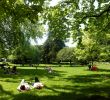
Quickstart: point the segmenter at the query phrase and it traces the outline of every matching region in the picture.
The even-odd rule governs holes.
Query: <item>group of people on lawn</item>
[[[17,74],[18,72],[17,73],[17,68],[18,67],[14,66],[11,68],[9,67],[4,69],[4,73],[7,74]]]
[[[3,66],[2,68],[4,72],[4,74],[17,74],[18,72],[17,71],[17,67],[15,66],[14,65],[11,69],[10,66]]]
[[[42,89],[44,86],[44,84],[40,82],[38,78],[36,76],[35,78],[35,82],[33,84],[32,82],[30,86],[27,82],[26,83],[24,79],[22,79],[18,87],[17,86],[17,90],[21,92],[26,91],[28,91],[34,88],[37,89]],[[48,70],[48,73],[52,73],[53,71],[51,67],[46,67],[44,68],[47,72]]]
[[[95,64],[93,67],[90,63],[88,66],[89,70],[95,71],[99,70],[98,69]]]
[[[17,86],[17,90],[21,92],[28,91],[34,88],[37,89],[42,89],[44,87],[43,82],[42,84],[36,76],[35,78],[35,82],[30,84],[32,85],[30,86],[27,82],[26,83],[24,79],[22,79],[18,87]]]

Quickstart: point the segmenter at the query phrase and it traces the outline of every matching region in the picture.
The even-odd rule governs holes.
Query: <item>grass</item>
[[[37,67],[37,69],[34,67],[17,67],[19,74],[17,75],[9,75],[3,74],[3,72],[0,68],[0,100],[109,100],[110,94],[110,64],[99,64],[97,65],[99,69],[98,71],[89,71],[87,67],[85,66],[75,67],[77,66],[73,67],[66,66],[58,67],[58,65],[48,65],[48,66],[52,66],[54,73],[49,74],[45,69],[44,71],[44,66],[46,66],[42,64]],[[33,82],[35,76],[38,76],[41,82],[43,82],[45,86],[43,89],[39,90],[34,89],[26,92],[18,92],[17,89],[16,89],[20,82],[23,78],[28,82]]]

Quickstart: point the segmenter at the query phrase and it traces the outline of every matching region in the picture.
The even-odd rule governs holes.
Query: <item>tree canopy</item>
[[[71,64],[71,62],[76,62],[76,57],[74,52],[74,48],[64,47],[64,48],[60,50],[57,54],[57,60],[59,61],[66,62],[70,62],[70,66]]]
[[[14,47],[19,45],[17,44],[23,44],[26,39],[26,41],[29,40],[32,36],[32,38],[36,38],[36,36],[41,36],[39,32],[36,30],[40,30],[39,25],[42,23],[38,22],[37,23],[39,14],[42,10],[43,2],[45,1],[41,0],[36,0],[38,1],[34,0],[1,0],[0,3],[0,47],[3,49],[9,49]]]
[[[59,51],[64,47],[65,47],[64,41],[63,41],[60,39],[51,37],[51,32],[46,42],[45,42],[43,46],[43,50],[42,54],[43,52],[42,57],[44,63],[51,63],[56,60],[56,58],[58,51]]]
[[[89,1],[83,0],[79,0],[75,1],[71,0],[61,0],[58,5],[54,6],[55,7],[48,6],[49,2],[49,0],[1,0],[0,3],[0,26],[1,36],[0,40],[3,44],[1,45],[2,47],[7,45],[12,46],[12,44],[20,43],[21,40],[28,35],[28,36],[32,37],[31,36],[35,37],[37,36],[39,32],[31,32],[36,29],[35,28],[32,23],[37,24],[39,23],[35,22],[39,20],[39,16],[43,18],[42,21],[43,22],[47,22],[49,27],[49,32],[51,32],[54,37],[65,39],[66,38],[72,34],[72,35],[75,41],[77,39],[81,39],[81,38],[83,34],[80,30],[81,26],[83,25],[86,31],[93,32],[97,32],[98,36],[100,36],[104,35],[104,32],[109,32],[110,30],[110,12],[109,14],[110,8],[110,4],[109,0],[87,0]],[[29,28],[30,34],[25,32],[26,31],[29,29],[25,29],[24,32],[21,28],[27,27],[26,26]],[[46,3],[47,1],[47,5]]]
[[[62,36],[62,35],[67,37],[69,34],[69,33],[73,35],[74,40],[77,39],[81,39],[83,34],[81,31],[81,27],[84,26],[85,30],[91,32],[95,32],[97,33],[99,37],[105,33],[110,31],[110,4],[109,0],[76,0],[77,1],[69,0],[62,0],[57,6],[48,8],[47,12],[46,17],[48,20],[49,25],[49,29],[54,33],[52,34],[57,34],[54,36],[58,36],[59,38],[59,35]],[[59,34],[57,33],[61,33]]]
[[[68,37],[72,36],[74,42],[77,41],[79,47],[81,47],[88,44],[87,43],[86,41],[84,44],[85,34],[89,37],[88,42],[91,38],[95,46],[92,47],[101,48],[102,48],[101,55],[100,57],[104,58],[104,54],[106,56],[107,54],[110,55],[109,52],[109,48],[110,48],[109,44],[110,30],[110,1],[108,0],[62,0],[55,6],[50,6],[49,4],[51,0],[1,0],[0,3],[0,51],[1,55],[2,55],[6,54],[7,50],[13,49],[17,47],[25,45],[26,40],[28,43],[31,39],[35,39],[35,41],[37,37],[41,37],[44,33],[43,25],[47,24],[48,26],[48,32],[50,33],[51,37],[58,41],[58,40],[63,41],[65,41]],[[107,53],[105,54],[102,51]]]

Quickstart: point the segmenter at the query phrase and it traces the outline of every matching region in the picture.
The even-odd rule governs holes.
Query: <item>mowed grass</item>
[[[74,67],[64,66],[59,67],[56,65],[50,65],[48,66],[52,66],[53,72],[54,73],[49,74],[44,68],[45,65],[39,65],[39,67],[37,67],[37,69],[34,67],[17,67],[19,74],[15,75],[9,75],[3,74],[3,72],[0,68],[0,100],[110,100],[110,64],[100,64],[96,66],[99,68],[98,71],[89,71],[87,67],[88,66],[78,66]],[[43,89],[40,90],[34,89],[31,90],[26,92],[18,92],[17,89],[16,89],[22,79],[24,79],[28,82],[34,82],[34,77],[37,76],[41,82],[45,85]]]

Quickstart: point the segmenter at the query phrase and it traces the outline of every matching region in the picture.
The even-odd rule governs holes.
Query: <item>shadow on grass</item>
[[[107,79],[110,79],[110,74],[92,74],[88,75],[81,75],[69,76],[66,78],[64,78],[64,80],[78,83],[89,83],[100,82]]]
[[[64,86],[60,86],[56,85],[55,87],[55,85],[50,87],[46,86],[44,87],[44,91],[43,89],[39,91],[40,90],[35,90],[35,91],[33,90],[17,94],[14,95],[11,91],[5,91],[2,87],[1,85],[0,88],[0,95],[4,95],[1,100],[9,100],[9,99],[10,98],[6,97],[5,96],[8,95],[12,98],[11,100],[110,100],[110,95],[109,93],[110,89],[109,84],[108,82],[106,86],[105,84],[103,85],[98,85],[100,84],[95,85],[83,86],[78,85],[76,86],[68,85]],[[49,91],[51,90],[53,94],[51,94],[53,95],[48,94],[47,90],[48,91]],[[66,93],[68,92],[63,92],[63,90],[67,90],[65,91],[69,90],[71,92]],[[43,92],[46,95],[42,95]],[[57,93],[57,95],[56,95],[53,93]],[[82,81],[81,79],[80,81]]]
[[[33,91],[29,93],[30,92],[26,93],[21,93],[14,96],[13,100],[110,100],[110,95],[109,91],[110,91],[109,83],[103,84],[97,84],[91,85],[91,84],[86,86],[86,82],[85,85],[82,86],[78,84],[77,86],[68,85],[64,86],[54,85],[50,87],[46,86],[45,87],[45,91],[42,90],[38,91]],[[52,95],[48,94],[47,90],[48,91],[49,91],[51,90],[53,94]],[[43,91],[45,95],[38,95],[41,93],[42,94]],[[70,90],[69,91],[69,92],[66,91]],[[54,94],[58,93],[57,94],[57,95]],[[81,79],[80,82],[82,81]]]
[[[100,69],[99,67],[98,72],[110,72],[110,69]]]
[[[7,91],[3,89],[2,85],[0,85],[0,100],[8,100],[10,96],[13,96],[13,92],[11,91]]]
[[[100,82],[106,79],[106,78],[110,78],[110,75],[108,74],[92,74],[90,75],[81,75],[69,76],[66,78],[64,78],[63,77],[64,81],[69,81],[74,83],[78,83],[75,85],[71,85],[71,86],[67,84],[67,85],[62,86],[58,85],[54,85],[50,87],[46,86],[45,87],[44,89],[45,91],[42,90],[38,92],[39,91],[33,91],[33,90],[28,92],[20,93],[15,95],[10,91],[5,91],[0,85],[0,95],[7,95],[11,96],[12,99],[10,100],[110,100],[110,94],[109,96],[110,87],[109,83],[103,84],[89,84],[88,86],[88,83],[91,83]],[[21,73],[20,74],[11,76],[13,78],[20,78],[24,76],[30,76],[28,77],[34,76],[36,75],[41,77],[46,76],[50,78],[52,78],[56,76],[62,77],[65,73],[64,71],[54,71],[56,72],[51,74],[47,73],[44,69],[19,69],[17,70]],[[1,100],[8,100],[9,98],[4,96],[2,97],[0,97]],[[51,90],[52,91],[52,95],[47,92]],[[86,85],[80,85],[80,83],[84,83]],[[4,78],[9,76],[5,75],[4,74]],[[69,91],[69,93],[65,93],[68,91]],[[57,95],[53,94],[55,93],[57,93]],[[8,80],[6,81],[10,81],[12,80]],[[42,94],[43,92],[43,96]]]
[[[54,70],[53,73],[48,73],[47,70],[46,70],[43,68],[37,68],[39,69],[32,68],[26,67],[28,68],[22,68],[24,67],[20,68],[18,66],[18,69],[17,69],[19,73],[17,74],[4,74],[2,70],[0,70],[1,74],[0,72],[0,77],[3,79],[0,79],[0,81],[9,82],[18,83],[22,80],[21,79],[25,78],[24,79],[26,78],[27,81],[31,81],[34,80],[35,76],[37,76],[39,78],[43,77],[47,77],[51,79],[52,78],[57,77],[55,76],[60,77],[61,77],[67,72]],[[28,77],[29,75],[29,79]]]
[[[19,69],[20,74],[18,75],[21,76],[27,76],[25,75],[33,76],[37,76],[41,77],[45,76],[50,78],[54,78],[56,76],[62,77],[60,76],[64,75],[62,74],[66,72],[62,71],[55,71],[54,69],[53,73],[48,73],[47,70],[43,69]]]
[[[56,87],[54,85],[54,88],[50,87],[52,88],[46,86],[45,88],[49,90],[46,91],[51,90],[59,94],[57,95],[47,95],[47,94],[40,96],[39,93],[43,91],[42,90],[38,91],[39,90],[35,91],[31,91],[30,93],[30,91],[17,94],[14,95],[11,91],[8,91],[4,90],[2,86],[0,84],[0,95],[3,95],[1,96],[3,97],[0,96],[0,100],[10,100],[8,99],[13,100],[110,100],[110,95],[109,93],[110,87],[106,86],[93,86],[95,85],[87,87],[85,86],[72,87],[68,85],[68,88],[64,87],[66,86],[62,87]],[[57,88],[60,90],[63,88],[65,89],[69,89],[67,88],[71,89],[71,93],[70,91],[69,93],[56,91]]]
[[[79,91],[67,93],[62,92],[57,95],[46,95],[40,96],[33,93],[29,94],[30,93],[21,93],[14,96],[13,100],[110,100],[110,97],[109,96],[105,96],[100,94],[96,94],[96,91],[95,93],[91,93],[91,96],[88,92],[88,89],[89,89],[89,91],[92,89],[90,88],[87,89],[86,88],[84,89],[80,89]],[[101,87],[100,90],[102,89]],[[86,94],[85,92],[86,90]]]
[[[18,81],[17,80],[7,79],[2,79],[4,80],[0,79],[1,82],[5,82],[10,83],[8,82],[14,83],[18,83]]]

